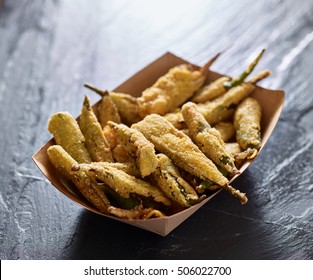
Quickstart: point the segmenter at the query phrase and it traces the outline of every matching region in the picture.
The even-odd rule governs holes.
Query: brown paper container
[[[100,212],[88,203],[85,199],[81,197],[71,185],[62,181],[48,159],[47,152],[48,147],[56,143],[52,139],[42,147],[32,158],[42,172],[52,184],[65,195],[75,202],[87,209],[95,213],[153,232],[163,236],[168,234],[201,207],[219,193],[219,191],[197,204],[185,210],[170,216],[145,220],[126,220],[106,215]],[[127,93],[136,96],[140,96],[142,91],[153,84],[159,77],[163,75],[171,68],[177,65],[188,62],[170,53],[167,53],[162,56],[150,64],[113,90],[114,91]],[[267,141],[277,122],[283,106],[284,96],[284,92],[280,90],[275,91],[257,87],[252,96],[260,102],[263,111],[262,122],[262,149]],[[208,71],[208,80],[214,80],[222,75],[214,72]],[[240,168],[241,174],[252,162],[248,161]],[[231,180],[232,181],[240,175],[238,175]],[[196,68],[200,67],[192,65]]]

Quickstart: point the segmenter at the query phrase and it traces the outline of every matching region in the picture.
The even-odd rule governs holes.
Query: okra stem
[[[226,81],[224,84],[224,87],[227,89],[229,89],[242,83],[250,73],[254,70],[255,66],[256,66],[263,55],[263,54],[265,51],[265,49],[262,49],[262,50],[259,54],[255,59],[239,77],[234,78],[230,81]]]
[[[95,87],[88,84],[84,84],[85,87],[95,92],[101,96],[105,96],[108,95],[108,92],[104,90],[101,90]]]

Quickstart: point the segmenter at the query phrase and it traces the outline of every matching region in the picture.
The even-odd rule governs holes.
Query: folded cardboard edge
[[[170,232],[207,202],[215,196],[218,192],[215,193],[201,202],[187,209],[173,215],[166,217],[157,218],[148,220],[126,220],[106,215],[98,211],[83,200],[72,191],[61,183],[53,167],[50,163],[46,152],[47,148],[55,142],[51,139],[40,149],[34,154],[33,159],[36,164],[41,171],[54,186],[65,195],[75,202],[87,209],[93,212],[109,218],[117,220],[158,234],[164,236]],[[152,85],[157,78],[166,73],[168,69],[182,63],[189,63],[189,62],[168,52],[145,67],[113,90],[131,94],[136,96],[146,88]],[[261,100],[262,109],[266,100],[266,96],[269,92],[274,98],[274,107],[266,106],[270,111],[265,113],[274,114],[269,120],[264,120],[267,124],[262,142],[262,149],[273,130],[277,122],[282,109],[284,96],[284,91],[280,90],[270,90],[258,87],[252,96]],[[208,71],[208,78],[214,79],[223,75],[219,73]],[[242,174],[246,168],[250,165],[252,161],[244,163],[240,170]],[[235,180],[238,176],[232,178],[231,182]],[[197,69],[199,66],[191,64]],[[146,78],[148,73],[149,79]]]

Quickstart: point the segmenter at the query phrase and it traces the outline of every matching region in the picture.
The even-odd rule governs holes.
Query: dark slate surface
[[[312,0],[300,1],[227,1],[89,1],[47,1],[5,0],[0,15],[0,117],[1,123],[0,146],[0,259],[313,259],[313,94],[312,90],[313,76],[313,4]],[[249,204],[242,206],[225,192],[220,194],[166,237],[161,237],[145,231],[87,212],[65,197],[47,182],[30,158],[51,136],[46,129],[48,117],[54,112],[66,110],[75,116],[79,114],[83,96],[88,93],[94,103],[97,96],[82,88],[83,82],[89,82],[110,90],[166,51],[170,51],[195,63],[202,64],[211,56],[233,42],[231,47],[211,69],[235,76],[262,47],[268,49],[257,69],[269,68],[274,74],[260,85],[274,89],[283,88],[286,92],[286,101],[281,118],[267,145],[252,165],[233,185],[249,195]]]

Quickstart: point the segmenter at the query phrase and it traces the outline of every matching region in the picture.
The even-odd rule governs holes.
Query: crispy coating
[[[163,192],[167,197],[178,204],[183,207],[189,207],[198,201],[199,198],[196,192],[181,176],[177,168],[173,163],[170,158],[163,154],[158,154],[158,166],[155,172],[153,172],[153,177],[157,185]]]
[[[75,119],[67,112],[60,112],[51,116],[49,120],[48,127],[49,132],[52,133],[57,144],[62,146],[69,154],[72,157],[79,163],[87,163],[91,162],[91,158],[89,153],[85,146],[85,138],[80,129]]]
[[[231,115],[235,111],[231,107],[238,104],[254,90],[255,86],[251,83],[241,83],[241,84],[230,89],[226,93],[219,97],[211,101],[209,101],[199,106],[200,110],[209,124],[213,125],[221,121],[224,121],[226,117]]]
[[[130,163],[135,164],[135,161],[133,157],[126,150],[124,146],[118,138],[114,129],[108,125],[106,125],[103,130],[106,139],[107,139],[111,149],[113,158],[116,162],[125,163]]]
[[[175,110],[171,112],[164,115],[164,118],[170,122],[176,128],[180,130],[187,128],[187,127],[185,123],[184,119],[181,113],[181,109],[180,108],[176,108]]]
[[[250,97],[245,98],[238,106],[235,113],[234,118],[234,126],[236,130],[236,137],[237,141],[243,150],[247,150],[249,149],[257,151],[261,145],[261,107],[257,100]],[[252,158],[256,156],[256,153],[254,153],[248,158]]]
[[[222,121],[230,121],[232,118],[234,114],[235,110],[234,108],[228,108],[224,107],[216,108],[215,104],[197,104],[197,106],[199,110],[205,117],[207,121],[210,125],[214,125]],[[182,109],[177,109],[172,112],[165,115],[164,116],[169,122],[173,124],[174,127],[180,130],[185,129],[187,126],[182,115],[181,110]]]
[[[110,205],[110,203],[106,196],[96,181],[94,176],[91,173],[91,176],[82,171],[72,171],[72,167],[78,164],[60,145],[54,145],[49,147],[47,151],[49,159],[52,164],[57,170],[61,174],[68,179],[71,180],[81,194],[95,207],[100,211],[107,214],[107,209]]]
[[[214,127],[220,134],[221,138],[224,142],[224,143],[227,142],[235,136],[235,130],[232,122],[218,122]]]
[[[120,142],[128,153],[134,158],[137,166],[141,173],[141,177],[145,177],[149,175],[156,170],[158,163],[157,158],[155,154],[154,145],[146,139],[142,133],[123,124],[117,124],[112,122],[108,122],[108,125],[113,128]]]
[[[113,156],[116,162],[127,163],[132,163],[136,164],[135,161],[135,160],[126,150],[123,144],[117,144],[115,148],[112,151]]]
[[[229,154],[230,154],[234,157],[235,161],[236,167],[239,168],[241,167],[244,161],[243,160],[247,158],[250,155],[245,152],[243,152],[240,146],[237,142],[228,142],[230,143],[225,143],[225,147]]]
[[[204,154],[210,158],[214,163],[223,168],[228,172],[232,174],[238,173],[236,166],[235,168],[234,158],[228,153],[226,149],[223,141],[218,131],[210,126],[198,109],[195,103],[189,102],[184,104],[182,108],[182,113],[189,130],[191,137]]]
[[[132,125],[132,128],[136,129],[143,133],[146,138],[153,143],[157,150],[167,155],[173,161],[175,165],[200,178],[204,180],[210,180],[220,185],[225,185],[228,183],[228,179],[222,175],[213,162],[204,155],[188,136],[178,130],[169,122],[163,117],[156,114],[151,114],[138,123]]]
[[[129,198],[133,195],[137,195],[143,197],[152,199],[156,202],[162,203],[163,205],[170,206],[172,202],[166,197],[164,195],[159,188],[155,187],[148,183],[135,177],[130,175],[123,171],[111,166],[107,163],[103,162],[101,165],[87,164],[80,164],[74,167],[75,170],[81,170],[86,172],[89,174],[95,174],[98,180],[102,181],[111,188],[123,198]]]
[[[191,69],[189,65],[184,64],[171,68],[165,75],[161,77],[149,88],[147,88],[137,100],[140,118],[143,118],[148,115],[154,113],[162,115],[172,111],[181,105],[192,96],[194,92],[200,88],[204,82],[205,78],[201,71]]]
[[[230,143],[225,143],[225,147],[228,152],[229,153],[234,157],[240,153],[242,152],[242,150],[240,146],[237,142],[228,142]]]
[[[121,121],[121,119],[116,105],[113,101],[111,96],[110,95],[106,95],[102,97],[102,98],[98,108],[98,119],[101,126],[103,128],[105,127],[108,121],[112,121],[116,123],[120,123]]]
[[[136,220],[141,219],[139,220],[145,219],[156,218],[166,216],[161,211],[151,208],[146,208],[138,207],[130,210],[119,208],[112,206],[108,207],[108,211],[110,214],[120,218],[131,220]]]
[[[115,134],[113,129],[109,126],[107,125],[103,127],[103,132],[104,136],[108,142],[108,143],[110,147],[111,151],[118,145],[118,141]]]
[[[109,144],[104,135],[100,124],[90,105],[89,99],[86,95],[85,97],[79,122],[80,129],[85,137],[85,143],[86,147],[90,154],[93,161],[103,161],[114,162],[113,158]]]
[[[217,106],[216,103],[210,103],[206,104],[198,104],[198,108],[199,110],[205,118],[208,123],[212,126],[213,126],[222,121],[228,121],[232,120],[235,110],[235,109],[231,107],[229,108],[221,106]]]
[[[132,176],[136,177],[140,177],[141,175],[139,170],[135,164],[136,163],[124,162],[126,163],[116,162],[112,163],[104,162],[106,163],[100,162],[93,162],[92,165],[98,165],[103,166],[104,164],[104,167],[109,166],[116,168],[116,169],[121,170]]]
[[[116,106],[122,122],[129,126],[134,123],[142,119],[139,116],[138,107],[137,103],[136,98],[128,94],[123,93],[111,92],[109,94]]]
[[[229,77],[224,77],[226,76],[219,78],[211,83],[207,85],[206,85],[198,90],[195,95],[191,100],[192,102],[197,103],[203,103],[213,99],[223,94],[227,91],[225,87],[224,88],[224,83],[231,80],[231,78]]]

